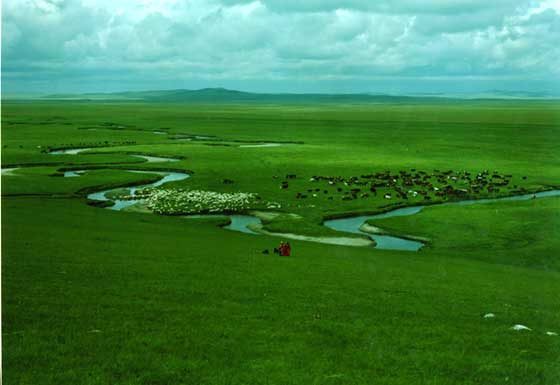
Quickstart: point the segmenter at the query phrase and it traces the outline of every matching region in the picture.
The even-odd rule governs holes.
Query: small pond
[[[81,170],[73,170],[69,171],[65,171],[64,173],[64,177],[80,177],[83,173],[85,171]]]
[[[87,150],[89,150],[92,148],[69,148],[67,149],[63,149],[50,151],[49,154],[55,155],[64,154],[70,154],[74,155]]]
[[[180,161],[180,159],[174,158],[152,156],[137,154],[129,154],[132,156],[144,159],[149,163],[168,162],[176,162]]]
[[[252,148],[271,147],[278,147],[282,146],[293,145],[292,143],[258,143],[256,144],[249,144],[241,145],[238,147],[243,148]]]
[[[16,170],[18,170],[18,168],[2,168],[1,171],[1,175],[8,176],[14,176],[14,173],[12,173]]]

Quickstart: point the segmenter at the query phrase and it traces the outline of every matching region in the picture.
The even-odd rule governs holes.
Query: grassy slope
[[[277,240],[233,233],[176,218],[116,213],[90,207],[73,200],[12,198],[3,200],[4,217],[11,220],[3,229],[4,350],[5,383],[94,383],[217,383],[357,383],[450,383],[503,383],[506,377],[513,383],[558,383],[557,363],[560,341],[543,333],[558,328],[558,273],[488,264],[458,259],[435,253],[395,253],[294,242],[295,258],[285,259],[261,255],[260,251]],[[534,328],[532,333],[514,332],[507,329],[518,322]],[[493,311],[498,317],[483,321],[482,314]]]
[[[217,229],[215,220],[202,223],[135,213],[117,213],[87,206],[79,199],[5,197],[2,201],[3,338],[5,383],[132,383],[296,384],[307,383],[557,384],[560,380],[557,365],[560,349],[558,337],[545,336],[545,330],[559,331],[557,263],[550,257],[558,254],[558,244],[550,239],[558,225],[557,198],[499,208],[508,220],[497,219],[487,205],[466,207],[479,222],[466,223],[464,212],[444,212],[449,208],[432,208],[417,216],[386,222],[383,226],[433,238],[433,247],[415,254],[292,242],[295,259],[281,259],[262,255],[260,251],[278,244],[276,238],[250,236]],[[349,176],[378,170],[408,168],[494,169],[517,176],[528,175],[525,186],[559,185],[557,132],[560,118],[557,106],[549,103],[440,106],[204,106],[129,104],[44,103],[38,104],[6,104],[3,109],[3,164],[58,162],[99,165],[127,161],[146,168],[169,167],[195,171],[191,179],[176,184],[218,190],[256,192],[307,218],[306,229],[327,213],[375,210],[388,203],[381,200],[295,202],[294,193],[309,188],[308,177],[317,174]],[[125,183],[144,177],[110,170],[91,171],[86,177],[64,179],[48,176],[57,166],[16,171],[20,176],[2,177],[2,194],[69,193],[107,183]],[[210,147],[200,143],[175,143],[150,131],[165,128],[171,132],[218,136],[230,140],[301,140],[306,145],[261,149]],[[181,163],[146,164],[125,155],[42,155],[37,146],[87,146],[107,142],[118,146],[105,151],[126,151],[185,156]],[[135,127],[131,130],[78,130],[108,121]],[[287,192],[271,176],[298,173]],[[533,333],[514,332],[507,329],[518,322],[532,327]],[[473,235],[491,228],[483,242],[472,243]],[[529,230],[534,242],[524,244],[517,235]],[[482,320],[485,312],[496,313],[496,319]],[[221,184],[223,177],[235,179],[235,185]],[[287,221],[291,231],[298,228],[292,221]],[[511,248],[508,239],[520,240]]]
[[[429,207],[414,216],[368,221],[371,223],[393,232],[423,236],[431,239],[430,247],[444,251],[449,255],[467,256],[489,262],[508,263],[549,270],[560,270],[560,262],[557,253],[560,248],[560,241],[557,236],[560,220],[560,198],[549,198],[518,202],[501,202],[467,206],[455,206]]]

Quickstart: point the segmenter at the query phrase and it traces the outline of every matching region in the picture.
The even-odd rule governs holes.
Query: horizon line
[[[398,97],[436,98],[473,99],[482,98],[511,100],[520,99],[530,99],[553,100],[560,99],[560,93],[553,93],[544,91],[516,90],[503,90],[497,89],[473,92],[466,91],[446,92],[401,92],[393,93],[368,91],[362,92],[300,92],[248,91],[217,86],[218,87],[186,88],[168,88],[154,89],[107,91],[57,92],[52,93],[42,92],[33,93],[9,92],[0,91],[1,99],[32,99],[37,98],[41,99],[54,98],[58,96],[66,96],[111,95],[158,92],[192,92],[215,91],[233,92],[257,95],[268,95],[303,96],[307,95],[324,96],[375,96]]]

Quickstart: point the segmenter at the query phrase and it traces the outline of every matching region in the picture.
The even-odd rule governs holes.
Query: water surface
[[[18,168],[2,168],[1,171],[1,175],[8,176],[14,176],[14,171],[20,169]]]
[[[92,148],[69,148],[67,149],[63,149],[50,151],[49,154],[55,155],[60,154],[70,154],[74,155],[87,150],[89,150]]]
[[[228,215],[231,220],[230,225],[223,227],[226,229],[235,231],[239,231],[244,233],[251,234],[260,235],[260,234],[249,229],[247,225],[254,224],[258,224],[258,225],[262,224],[261,220],[255,216],[247,215]]]
[[[228,217],[231,221],[229,225],[222,227],[225,229],[232,231],[242,232],[247,234],[260,235],[260,234],[249,229],[247,226],[251,224],[262,224],[261,220],[255,216],[245,215],[238,215],[216,214],[206,214],[202,215],[188,215],[183,217],[185,218],[194,219],[207,218],[224,217]]]
[[[144,159],[149,163],[166,162],[176,162],[180,161],[180,159],[168,157],[162,157],[152,156],[137,154],[129,154],[132,156]]]
[[[80,177],[81,175],[84,171],[82,170],[73,170],[69,171],[65,171],[64,173],[64,177]]]
[[[385,235],[373,234],[362,231],[360,228],[365,222],[371,220],[413,215],[423,210],[426,206],[419,205],[396,209],[381,214],[373,215],[362,215],[338,219],[328,220],[323,223],[325,226],[338,231],[359,234],[365,234],[377,242],[376,248],[383,249],[396,250],[417,251],[424,246],[423,242],[412,240],[390,235]],[[547,197],[560,196],[560,190],[552,190],[531,194],[525,194],[507,197],[497,198],[476,199],[441,203],[436,206],[464,205],[481,204],[502,201],[520,201]]]
[[[129,187],[130,195],[134,196],[139,189],[150,187],[157,187],[169,182],[184,180],[190,177],[190,175],[185,173],[175,172],[152,171],[138,170],[127,170],[125,171],[136,173],[153,174],[160,175],[163,177],[157,181],[152,183]],[[92,200],[103,201],[107,201],[112,200],[115,204],[107,208],[112,210],[119,211],[125,208],[144,201],[144,199],[126,199],[128,200],[110,199],[105,196],[107,194],[123,188],[114,188],[93,193],[88,195],[88,198]]]
[[[291,143],[261,143],[257,144],[251,144],[241,145],[238,147],[243,148],[250,148],[269,147],[275,147],[291,145]]]

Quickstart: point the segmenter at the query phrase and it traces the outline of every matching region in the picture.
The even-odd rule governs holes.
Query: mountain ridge
[[[505,100],[513,98],[492,97],[487,95],[477,98],[462,97],[455,95],[435,94],[413,95],[398,95],[363,93],[260,93],[241,91],[218,87],[214,88],[159,90],[111,92],[107,93],[57,94],[47,95],[39,98],[45,100],[90,100],[158,102],[193,103],[299,103],[313,102],[336,103],[371,103],[448,101],[448,102],[464,100]],[[525,98],[518,92],[520,100]]]
[[[164,90],[131,91],[104,93],[62,94],[54,94],[43,96],[42,99],[105,100],[122,100],[156,102],[265,102],[314,102],[318,101],[331,102],[345,101],[350,102],[367,102],[392,100],[397,101],[417,99],[418,97],[385,95],[378,95],[363,93],[328,94],[318,93],[258,93],[235,90],[218,87],[216,88],[205,88],[194,90],[184,89]]]

